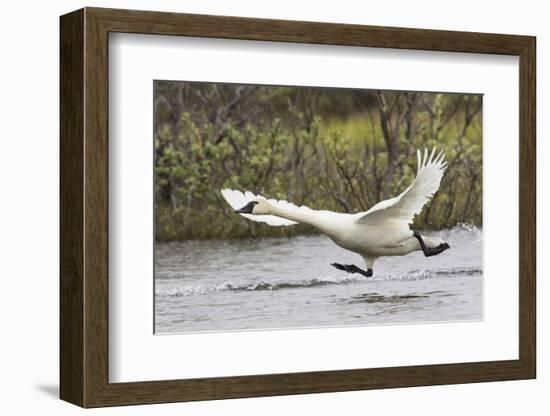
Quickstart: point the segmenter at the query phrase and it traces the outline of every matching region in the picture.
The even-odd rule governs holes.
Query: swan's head
[[[269,203],[263,198],[259,197],[254,200],[249,202],[241,208],[235,211],[236,213],[243,214],[266,215],[271,214],[271,207]]]

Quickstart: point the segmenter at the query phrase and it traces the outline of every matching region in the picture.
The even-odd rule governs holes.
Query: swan
[[[285,200],[268,199],[260,195],[228,189],[221,189],[222,196],[236,212],[249,220],[266,223],[271,226],[289,226],[299,223],[308,224],[327,236],[337,245],[362,256],[366,265],[366,271],[353,264],[331,263],[334,268],[350,273],[359,273],[367,277],[373,276],[374,263],[377,258],[385,256],[401,256],[421,250],[426,257],[437,255],[450,248],[449,244],[437,237],[422,236],[419,232],[410,229],[414,216],[420,213],[423,207],[438,190],[447,165],[443,151],[437,154],[435,148],[430,152],[425,148],[423,154],[417,149],[417,170],[416,177],[407,189],[396,197],[379,202],[366,212],[352,213],[343,213],[325,210],[315,210],[305,206],[297,206]]]

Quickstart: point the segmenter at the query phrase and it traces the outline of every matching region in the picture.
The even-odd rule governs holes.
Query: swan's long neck
[[[271,205],[271,211],[272,215],[278,216],[286,219],[300,223],[306,224],[314,226],[319,226],[318,216],[316,215],[314,210],[291,210],[281,207],[275,205]]]

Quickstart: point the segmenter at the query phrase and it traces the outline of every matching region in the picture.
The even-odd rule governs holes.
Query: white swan
[[[270,199],[248,192],[226,189],[221,191],[224,198],[235,211],[249,220],[263,222],[272,226],[288,226],[300,223],[309,224],[328,236],[339,246],[361,255],[366,263],[367,271],[353,265],[331,264],[336,268],[351,273],[360,273],[368,277],[373,276],[373,264],[378,257],[387,256],[402,256],[421,249],[426,257],[438,254],[451,247],[439,238],[422,236],[416,231],[412,231],[409,227],[415,215],[421,212],[423,207],[439,188],[442,177],[446,169],[443,151],[436,156],[434,148],[429,154],[426,148],[423,155],[417,150],[417,174],[411,185],[397,197],[380,202],[365,212],[351,214],[322,210],[314,210],[305,206],[297,206],[287,201]]]

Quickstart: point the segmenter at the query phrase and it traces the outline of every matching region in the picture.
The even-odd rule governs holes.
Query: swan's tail
[[[422,236],[423,239],[427,247],[432,248],[438,247],[440,245],[444,243],[445,243],[445,241],[438,237],[432,237]]]

